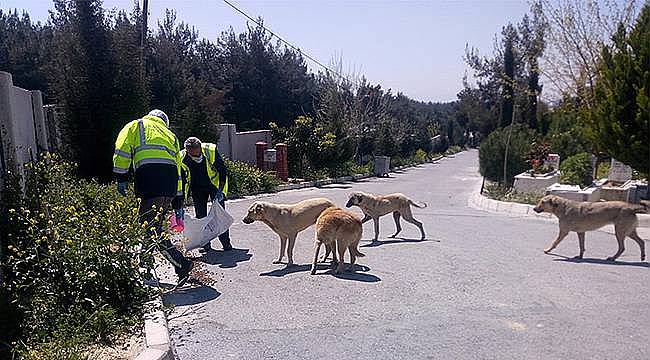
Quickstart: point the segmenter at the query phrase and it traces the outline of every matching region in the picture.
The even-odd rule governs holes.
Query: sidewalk
[[[469,207],[493,213],[503,214],[504,215],[514,217],[539,219],[547,221],[557,222],[557,218],[551,214],[547,213],[543,213],[539,214],[533,211],[534,206],[532,205],[494,200],[480,194],[478,189],[476,189],[469,198],[468,203]],[[650,214],[638,214],[639,224],[637,229],[638,235],[650,242]],[[598,230],[608,233],[614,234],[614,229],[613,225],[608,225]]]

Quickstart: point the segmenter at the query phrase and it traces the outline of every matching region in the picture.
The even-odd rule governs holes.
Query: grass
[[[500,201],[513,202],[527,204],[532,205],[536,205],[539,200],[544,196],[544,192],[520,192],[513,189],[504,187],[498,184],[489,184],[485,186],[484,193],[488,198]]]

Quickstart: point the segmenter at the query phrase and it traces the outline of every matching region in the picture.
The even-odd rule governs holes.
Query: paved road
[[[299,265],[292,268],[272,264],[278,248],[278,238],[261,222],[248,225],[236,221],[231,230],[237,251],[228,255],[217,252],[206,260],[213,277],[219,279],[214,288],[200,287],[169,295],[166,300],[178,304],[170,320],[173,340],[179,359],[605,359],[650,359],[650,296],[648,291],[649,271],[647,263],[639,263],[639,249],[630,242],[620,262],[608,263],[600,260],[615,253],[616,245],[612,235],[601,232],[588,233],[586,260],[580,263],[567,259],[577,253],[577,237],[573,234],[558,247],[556,256],[544,255],[542,250],[555,236],[558,226],[549,221],[508,217],[467,208],[467,198],[480,180],[477,173],[477,151],[468,151],[436,164],[428,164],[396,174],[391,178],[280,193],[264,199],[275,202],[291,202],[323,195],[344,206],[349,191],[360,190],[376,193],[403,192],[430,205],[425,209],[415,209],[414,216],[424,222],[428,239],[420,242],[417,227],[404,223],[403,239],[395,241],[386,238],[395,230],[390,215],[381,220],[380,246],[367,246],[373,233],[371,222],[365,224],[361,251],[367,255],[358,262],[364,267],[354,274],[309,276],[309,264],[312,254],[313,228],[299,235],[294,258]],[[236,219],[241,219],[252,200],[243,200],[227,205]]]

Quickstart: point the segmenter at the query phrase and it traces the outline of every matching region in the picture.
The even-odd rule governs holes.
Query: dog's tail
[[[650,213],[650,201],[646,200],[641,200],[640,203],[639,208],[638,206],[635,210],[635,213]]]
[[[408,199],[409,204],[418,208],[426,208],[427,206],[427,204],[423,202],[420,204],[421,203],[417,203],[411,199]]]
[[[365,257],[365,254],[361,253],[358,249],[358,248],[355,247],[351,250],[353,250],[356,257]]]

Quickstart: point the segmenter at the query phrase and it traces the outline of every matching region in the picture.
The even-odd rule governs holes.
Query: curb
[[[163,310],[162,298],[158,295],[155,299],[147,303],[145,307],[152,309],[145,314],[144,319],[144,328],[146,348],[134,360],[174,360],[174,356],[170,340],[167,320]]]
[[[276,187],[275,192],[279,192],[313,187],[320,187],[325,185],[336,184],[364,179],[374,177],[374,174],[367,173],[365,174],[359,174],[335,178],[330,178],[319,180],[303,182],[295,184],[290,184],[280,185]],[[400,166],[390,169],[389,172],[393,172],[408,168],[409,168],[428,163],[433,163],[447,157],[443,155],[423,163]],[[264,195],[263,194],[255,194],[257,195]]]
[[[476,189],[469,198],[468,201],[468,205],[473,208],[493,213],[506,214],[511,216],[543,219],[557,221],[557,220],[551,213],[543,213],[539,214],[533,211],[534,206],[520,203],[500,201],[488,198],[482,195]],[[642,214],[638,214],[638,227],[645,228],[650,228],[650,215]]]

